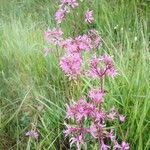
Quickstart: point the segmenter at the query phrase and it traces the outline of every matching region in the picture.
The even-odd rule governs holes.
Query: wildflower
[[[67,39],[67,40],[62,42],[62,47],[66,49],[68,50],[66,51],[73,53],[75,52],[78,53],[76,52],[81,53],[83,51],[90,51],[92,48],[92,42],[88,35],[81,35],[83,36],[79,36],[74,39]]]
[[[44,37],[47,42],[51,44],[57,45],[61,45],[60,44],[62,40],[62,38],[63,32],[59,29],[53,28],[55,29],[49,29],[44,33]]]
[[[72,6],[70,7],[74,8],[78,6],[77,0],[61,0],[61,4],[65,6]]]
[[[114,149],[117,150],[122,148],[120,144],[119,145],[117,141],[114,141]]]
[[[103,91],[99,89],[93,89],[89,92],[89,96],[95,104],[98,104],[103,102],[103,98],[105,94],[104,91]]]
[[[60,24],[66,15],[67,13],[68,12],[66,6],[65,8],[61,8],[56,11],[55,15],[55,19],[58,25],[59,24]]]
[[[100,150],[106,150],[110,149],[110,146],[106,145],[102,139],[101,141],[101,146]]]
[[[66,138],[68,135],[69,135],[78,131],[78,129],[74,127],[70,127],[69,125],[65,124],[66,128],[64,132]]]
[[[97,128],[95,124],[93,123],[90,128],[89,131],[90,133],[95,139],[98,138]]]
[[[114,130],[111,130],[107,135],[108,139],[109,137],[112,142],[115,140],[114,132],[113,134]]]
[[[85,14],[85,22],[90,23],[92,23],[94,20],[93,15],[93,11],[87,11]]]
[[[102,72],[103,71],[99,69],[98,66],[98,65],[100,61],[100,59],[95,56],[90,60],[90,69],[91,70],[87,71],[87,76],[92,77],[98,79],[101,77]]]
[[[27,132],[26,135],[27,136],[28,136],[34,139],[38,139],[39,135],[38,132],[34,131],[35,130],[31,130]]]
[[[110,123],[107,121],[112,121],[115,119],[119,119],[121,123],[125,121],[125,117],[119,114],[115,108],[112,108],[110,112],[106,112],[103,106],[104,99],[105,93],[103,88],[103,83],[101,83],[101,87],[96,89],[90,89],[88,97],[83,97],[75,103],[68,105],[67,104],[67,108],[66,119],[70,119],[72,124],[65,124],[66,129],[64,130],[65,137],[70,137],[70,146],[75,145],[78,150],[81,150],[83,144],[84,146],[86,141],[91,140],[99,141],[100,146],[100,150],[107,150],[111,148],[112,145],[114,149],[129,150],[129,144],[123,141],[120,145],[116,140],[112,129],[110,131],[111,127],[107,127]],[[98,49],[102,44],[102,40],[98,32],[94,29],[89,31],[88,34],[84,34],[73,38],[69,38],[65,40],[62,38],[63,32],[59,29],[49,29],[44,35],[45,39],[48,43],[56,45],[66,50],[67,52],[60,60],[60,67],[67,77],[69,77],[69,80],[76,80],[79,76],[83,74],[81,69],[83,60],[82,57],[82,53],[86,51],[90,51],[95,48]],[[114,66],[112,57],[108,55],[105,55],[98,57],[95,54],[90,61],[89,70],[85,73],[89,77],[95,78],[96,79],[100,79],[100,81],[104,81],[103,78],[108,77],[115,77],[118,73]],[[77,0],[60,0],[61,4],[59,9],[55,12],[55,19],[58,25],[60,24],[67,14],[71,8],[73,9],[77,7],[79,3]],[[94,20],[93,11],[86,11],[85,16],[85,22],[91,24]],[[26,135],[31,137],[37,139],[39,135],[36,131],[32,130],[28,132],[27,131]],[[49,50],[47,47],[44,51],[46,57],[48,54]],[[44,108],[39,107],[39,112]],[[119,28],[116,25],[115,29]],[[33,126],[34,130],[37,127]],[[84,0],[80,0],[81,3]],[[106,145],[109,143],[111,145]]]
[[[105,64],[106,65],[112,65],[113,61],[112,57],[108,55],[103,55],[101,58]]]
[[[119,119],[121,123],[124,123],[125,121],[125,116],[121,115],[119,115]]]
[[[79,122],[88,117],[89,116],[93,117],[93,113],[95,109],[95,105],[94,107],[93,105],[86,102],[86,98],[84,97],[82,97],[75,105],[71,106],[67,106],[67,116],[65,116],[69,119],[72,118],[70,119],[74,119],[78,122]]]
[[[99,57],[99,58],[96,56],[94,56],[91,60],[90,65],[90,69],[87,73],[87,76],[92,77],[98,79],[99,79],[105,76],[109,76],[113,78],[118,74],[116,69],[114,68],[111,57],[109,56],[104,55],[104,56]],[[104,66],[103,67],[99,67],[99,64],[102,64],[100,65],[104,64]]]
[[[75,53],[69,53],[67,54],[60,59],[60,66],[61,68],[64,72],[69,78],[70,79],[76,79],[81,73],[81,67],[82,59],[80,55],[81,54]]]
[[[117,111],[114,106],[112,109],[111,107],[110,113],[107,115],[108,119],[112,120],[116,119],[117,115]]]
[[[114,78],[117,74],[118,76],[117,70],[113,68],[115,67],[111,66],[106,70],[106,75],[111,77]]]
[[[75,136],[77,137],[72,137],[70,140],[70,146],[73,146],[71,145],[76,144],[77,146],[77,150],[81,150],[81,144],[85,143],[84,142],[83,139],[83,135],[81,134],[79,135]]]
[[[106,118],[106,116],[105,112],[101,111],[95,111],[94,113],[93,111],[93,116],[94,120],[100,122],[104,122]]]
[[[123,150],[129,150],[130,148],[129,144],[124,141],[123,141],[121,145],[122,149]]]
[[[77,44],[80,51],[85,51],[83,50],[87,51],[90,51],[92,48],[92,42],[88,35],[84,35],[86,34],[83,35],[76,38],[75,39],[76,44]]]

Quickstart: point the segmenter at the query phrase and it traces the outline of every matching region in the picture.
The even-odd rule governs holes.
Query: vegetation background
[[[44,41],[43,36],[44,31],[49,27],[55,27],[54,14],[58,6],[58,0],[0,0],[0,150],[23,150],[27,149],[36,150],[58,150],[66,149],[67,144],[63,134],[63,127],[65,112],[65,105],[69,92],[76,99],[86,92],[92,85],[98,83],[82,78],[79,85],[71,86],[67,79],[61,71],[58,64],[58,58],[56,57],[56,51],[54,47],[50,47],[51,51],[47,57],[44,57],[43,50],[47,45]],[[99,30],[103,39],[103,47],[97,52],[101,54],[106,52],[114,56],[115,62],[120,74],[115,80],[106,81],[106,87],[109,96],[106,97],[106,108],[110,108],[113,105],[119,108],[119,112],[126,115],[126,123],[122,125],[116,124],[116,131],[121,138],[129,142],[132,150],[150,150],[150,59],[149,40],[150,34],[148,25],[150,14],[150,0],[94,0],[89,3],[85,2],[78,10],[81,12],[89,8],[94,10],[95,18],[95,22],[94,27]],[[89,28],[83,24],[78,20],[69,15],[67,20],[62,26],[67,36],[71,36],[74,29],[70,27],[67,22],[77,21],[82,29],[77,32],[85,31]],[[26,132],[31,129],[31,123],[37,123],[37,127],[40,137],[38,140],[33,140],[25,136]],[[39,112],[39,107],[44,106],[43,110]]]

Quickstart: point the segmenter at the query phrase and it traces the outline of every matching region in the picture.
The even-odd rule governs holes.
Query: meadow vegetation
[[[50,46],[50,52],[45,58],[43,50],[47,45],[43,37],[44,33],[48,27],[52,28],[56,26],[54,19],[54,14],[58,7],[58,0],[0,0],[0,150],[18,150],[22,149],[41,150],[59,150],[67,149],[68,143],[64,136],[64,124],[66,112],[66,103],[68,98],[72,97],[76,100],[88,91],[93,84],[98,85],[96,81],[90,80],[85,78],[81,78],[78,84],[70,82],[64,75],[59,66],[59,61],[57,57],[58,50],[53,46]],[[131,150],[149,150],[150,148],[150,84],[150,60],[149,39],[150,33],[148,24],[150,15],[150,1],[146,0],[94,0],[89,4],[84,4],[78,8],[78,12],[82,12],[89,8],[94,11],[95,24],[92,26],[99,31],[103,39],[103,45],[101,49],[97,51],[97,54],[107,53],[114,56],[115,65],[119,71],[119,76],[113,80],[107,80],[105,85],[108,92],[106,99],[106,109],[110,109],[114,105],[120,110],[118,111],[126,116],[126,122],[123,124],[115,124],[118,136],[125,140],[130,144]],[[78,18],[68,15],[67,20],[61,26],[64,31],[66,37],[76,34],[81,34],[88,30],[88,26],[84,26],[82,22],[78,22]],[[31,129],[32,123],[35,123],[40,135],[39,140],[33,140],[25,135],[27,131]],[[81,29],[77,30],[69,25],[73,21],[79,23]],[[60,54],[64,52],[60,50]]]

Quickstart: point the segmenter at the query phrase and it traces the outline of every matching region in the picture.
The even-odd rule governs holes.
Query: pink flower
[[[98,132],[96,125],[94,124],[92,124],[89,130],[90,133],[95,139],[98,138],[98,135],[97,130]]]
[[[71,145],[76,144],[77,148],[77,150],[81,150],[81,144],[85,143],[84,142],[83,139],[83,135],[81,134],[79,135],[75,136],[77,137],[72,137],[70,140],[70,146],[73,146]]]
[[[117,115],[117,110],[113,107],[108,115],[107,114],[108,119],[112,120],[116,119]]]
[[[125,116],[121,115],[119,115],[119,119],[121,123],[124,123],[125,121]]]
[[[77,103],[72,106],[67,106],[67,116],[65,116],[69,119],[72,118],[70,119],[74,119],[78,122],[79,122],[88,117],[88,116],[90,117],[94,117],[94,112],[96,108],[91,104],[87,103],[85,97],[84,97],[80,99]]]
[[[95,111],[93,116],[94,116],[95,121],[104,122],[106,118],[106,114],[102,111]]]
[[[68,39],[64,41],[63,41],[61,46],[63,47],[61,48],[65,48],[68,52],[72,53],[76,53],[79,52],[78,46],[75,42],[74,39],[70,39],[72,38]]]
[[[80,36],[76,38],[75,37],[75,42],[77,45],[80,51],[90,51],[92,48],[92,42],[88,35],[87,35],[83,34],[85,35]]]
[[[70,7],[74,8],[78,6],[77,0],[61,0],[62,5],[72,6]]]
[[[69,135],[78,131],[78,129],[74,127],[70,127],[69,125],[65,124],[66,128],[64,132],[66,138],[68,135]]]
[[[65,8],[61,9],[63,8],[58,9],[55,14],[55,19],[58,25],[59,24],[60,24],[66,15],[68,11],[67,12],[66,6]]]
[[[110,149],[110,146],[106,145],[102,139],[101,141],[101,146],[100,150],[106,150]]]
[[[77,0],[67,0],[69,1],[68,4],[73,8],[77,7],[78,5]]]
[[[124,141],[123,141],[121,145],[122,146],[122,150],[129,150],[130,149],[129,144]]]
[[[31,130],[27,132],[26,135],[27,136],[28,136],[34,139],[38,139],[39,135],[38,132],[34,131],[35,130]]]
[[[88,37],[90,36],[84,35],[80,36],[79,36],[74,39],[70,39],[72,38],[66,40],[62,42],[62,47],[66,49],[68,50],[66,51],[73,53],[73,52],[77,52],[79,53],[83,51],[90,51],[92,48],[92,42],[90,38]]]
[[[120,144],[119,145],[117,141],[115,141],[114,144],[114,149],[117,150],[122,148]]]
[[[51,44],[57,45],[61,45],[60,44],[62,40],[62,38],[63,32],[59,29],[53,28],[55,29],[49,29],[44,33],[44,37],[47,42]]]
[[[112,112],[108,114],[107,117],[111,120],[117,119],[116,118],[116,113],[114,112]]]
[[[103,102],[103,98],[105,94],[103,90],[102,92],[100,89],[93,89],[89,92],[89,96],[95,104],[98,104]]]
[[[110,129],[112,130],[107,134],[108,139],[109,137],[112,142],[115,141],[114,130]]]
[[[106,75],[112,77],[113,78],[118,75],[118,73],[116,69],[112,66],[106,70]]]
[[[93,15],[93,11],[87,11],[85,14],[85,22],[90,23],[92,23],[94,20]]]
[[[72,53],[68,53],[60,59],[60,66],[61,68],[64,72],[69,78],[70,79],[76,79],[80,74],[81,76],[81,69],[82,59],[80,55],[81,54],[75,53],[74,53],[70,54]]]
[[[108,55],[103,55],[101,58],[105,64],[106,65],[112,65],[113,61],[112,57]]]
[[[106,76],[109,76],[113,78],[114,77],[118,74],[116,69],[114,67],[112,63],[112,60],[110,56],[107,56],[106,55],[99,57],[99,58],[95,56],[91,59],[90,65],[90,69],[91,70],[87,71],[87,76],[92,77],[96,79],[99,79]]]

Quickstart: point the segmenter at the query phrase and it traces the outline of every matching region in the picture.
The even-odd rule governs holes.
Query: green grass
[[[55,23],[53,17],[54,13],[57,8],[57,3],[53,0],[0,0],[0,150],[8,149],[11,150],[29,149],[36,150],[55,150],[62,149],[64,142],[63,127],[65,112],[65,104],[70,95],[76,99],[80,97],[95,83],[86,79],[81,79],[79,85],[70,84],[58,66],[58,60],[56,56],[55,48],[51,46],[52,52],[45,58],[43,54],[43,49],[47,46],[43,39],[43,34],[48,26],[54,27]],[[150,68],[149,34],[148,21],[150,10],[150,1],[146,0],[93,0],[91,4],[84,3],[78,10],[80,12],[89,8],[94,10],[95,14],[95,26],[100,32],[103,38],[103,46],[99,53],[101,54],[106,52],[114,55],[115,62],[120,74],[115,80],[110,80],[106,82],[106,88],[109,94],[106,98],[106,108],[110,108],[113,104],[119,108],[120,113],[125,114],[127,119],[125,124],[118,126],[117,131],[119,136],[130,143],[131,149],[136,150],[150,150],[150,133],[149,135],[150,126]],[[26,138],[25,133],[31,129],[31,122],[36,122],[38,131],[40,134],[40,139],[36,141]],[[72,35],[72,28],[66,24],[72,23],[73,18],[69,14],[67,21],[61,26],[68,36]],[[81,28],[75,34],[85,32],[89,29],[82,22],[78,22],[78,18],[74,18],[79,24]],[[43,104],[44,108],[41,113],[36,109],[38,104]],[[117,25],[118,27],[114,29]]]

